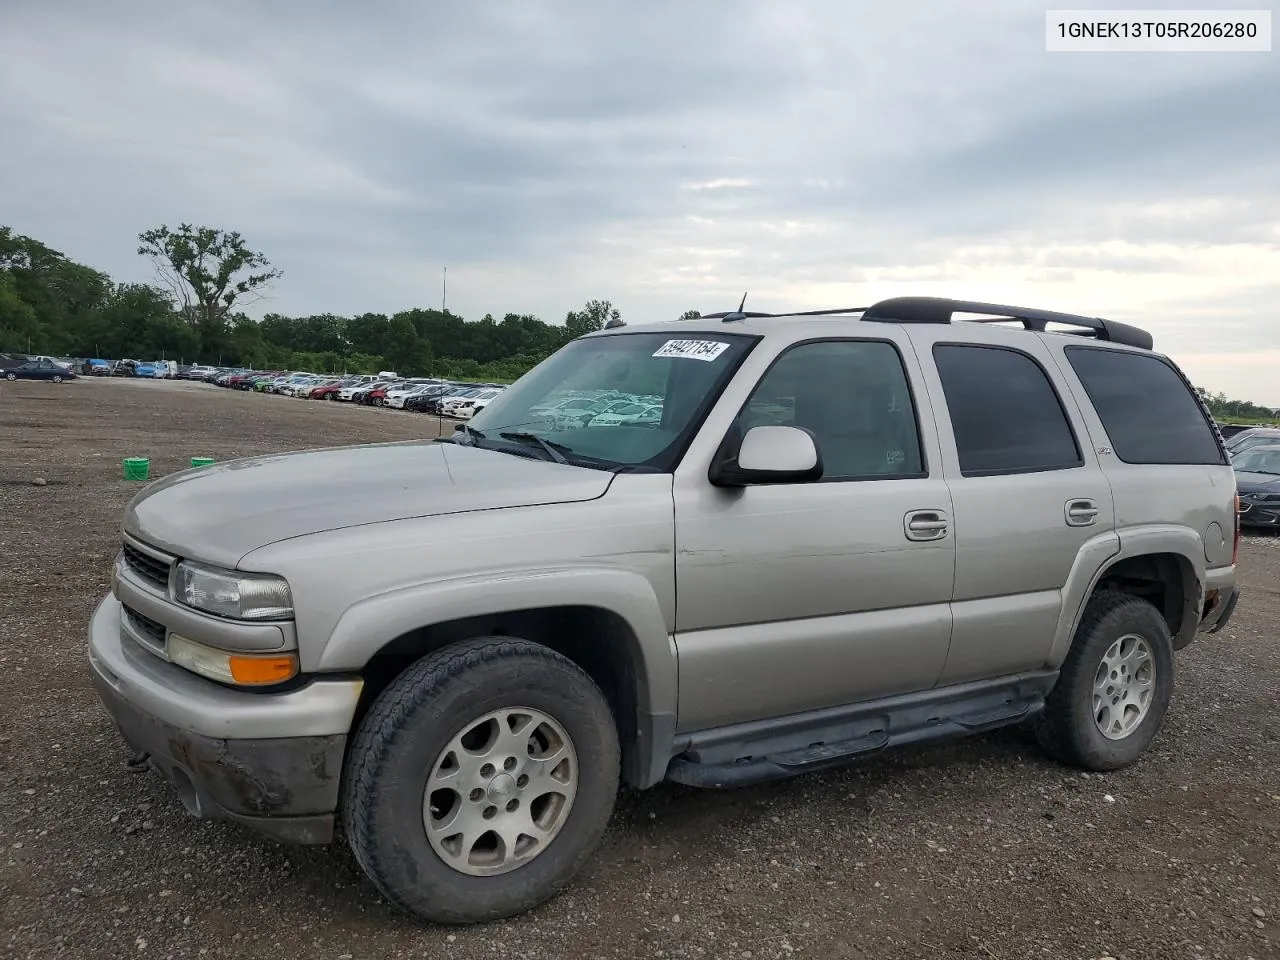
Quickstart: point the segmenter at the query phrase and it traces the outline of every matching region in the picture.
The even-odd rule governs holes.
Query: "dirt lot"
[[[438,929],[415,924],[377,900],[342,845],[319,849],[282,847],[232,826],[191,820],[157,777],[126,772],[124,750],[88,683],[83,640],[88,615],[107,585],[122,509],[137,487],[121,479],[122,456],[150,455],[154,477],[181,468],[191,455],[234,456],[333,444],[435,435],[436,423],[420,416],[235,393],[195,384],[84,381],[0,387],[0,957],[169,957],[462,958],[718,957],[731,958],[1121,958],[1280,958],[1280,538],[1249,538],[1242,556],[1243,599],[1230,629],[1179,655],[1180,679],[1169,722],[1144,762],[1122,773],[1090,777],[1047,762],[1020,734],[1009,733],[887,757],[855,768],[734,793],[705,793],[672,787],[622,797],[602,854],[573,890],[530,916],[484,928]]]

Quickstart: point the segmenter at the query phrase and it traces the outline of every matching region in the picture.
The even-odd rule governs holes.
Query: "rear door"
[[[1236,476],[1222,450],[1208,414],[1181,372],[1165,357],[1146,351],[1086,344],[1069,344],[1060,348],[1064,373],[1081,396],[1080,404],[1104,454],[1099,458],[1114,490],[1121,537],[1145,526],[1170,526],[1192,531],[1202,540],[1206,567],[1231,566],[1234,550]]]
[[[1111,489],[1097,462],[1074,399],[1040,336],[972,323],[912,326],[910,335],[920,357],[942,440],[942,466],[953,502],[956,561],[952,641],[941,683],[945,685],[1011,675],[1044,667],[1055,637],[1066,583],[1080,550],[1101,539],[1104,553],[1114,553],[1114,510]]]

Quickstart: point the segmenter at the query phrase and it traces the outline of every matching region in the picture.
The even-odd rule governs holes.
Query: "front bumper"
[[[362,687],[360,679],[318,679],[288,692],[272,694],[229,689],[161,660],[121,633],[121,604],[110,595],[99,604],[89,625],[89,658],[94,686],[128,746],[174,786],[187,810],[198,818],[235,820],[283,841],[322,844],[332,840],[345,745]]]
[[[1241,497],[1240,522],[1242,527],[1259,528],[1280,528],[1280,501],[1267,501],[1263,502],[1255,501],[1246,496]]]

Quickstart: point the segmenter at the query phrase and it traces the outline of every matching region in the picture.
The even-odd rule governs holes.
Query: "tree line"
[[[621,313],[609,300],[591,300],[556,325],[529,314],[486,315],[475,322],[443,309],[412,308],[391,315],[370,313],[347,317],[330,314],[295,317],[270,312],[257,321],[243,311],[282,275],[261,253],[251,250],[239,233],[184,224],[173,230],[163,225],[140,234],[138,253],[153,262],[157,284],[115,283],[107,274],[74,261],[37,240],[0,225],[0,352],[39,353],[58,356],[177,360],[262,369],[304,369],[319,372],[369,373],[391,368],[402,374],[512,380],[576,336],[601,328]]]
[[[0,352],[39,353],[58,356],[177,360],[262,369],[303,369],[318,372],[372,373],[389,368],[406,375],[432,375],[474,379],[512,380],[575,337],[600,328],[621,314],[608,300],[592,300],[566,316],[562,324],[548,323],[533,315],[508,313],[499,320],[489,314],[474,322],[446,310],[412,308],[391,315],[371,313],[348,317],[329,314],[295,317],[268,312],[259,322],[242,312],[282,275],[263,254],[250,249],[240,233],[182,223],[176,230],[163,225],[140,234],[137,252],[152,261],[158,284],[115,283],[107,274],[73,260],[40,242],[0,225]],[[1273,409],[1196,387],[1212,413],[1220,419],[1274,419]],[[689,310],[681,318],[698,317],[698,311]]]

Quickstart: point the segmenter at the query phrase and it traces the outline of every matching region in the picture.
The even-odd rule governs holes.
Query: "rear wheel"
[[[59,375],[52,376],[52,381],[55,383],[59,383],[63,382],[63,377]]]
[[[13,381],[17,379],[17,374],[11,371],[10,372],[6,372],[5,376],[6,380]]]
[[[1037,737],[1048,754],[1064,762],[1097,771],[1113,770],[1135,762],[1158,733],[1172,697],[1175,663],[1169,626],[1156,608],[1140,598],[1105,590],[1090,599],[1057,683],[1037,724]]]
[[[438,923],[466,923],[493,920],[521,913],[549,899],[565,887],[598,846],[613,807],[619,780],[619,746],[611,710],[596,684],[574,663],[545,647],[517,639],[483,638],[454,645],[423,658],[398,677],[378,698],[363,721],[349,753],[342,812],[349,843],[367,876],[390,901],[418,916]]]

